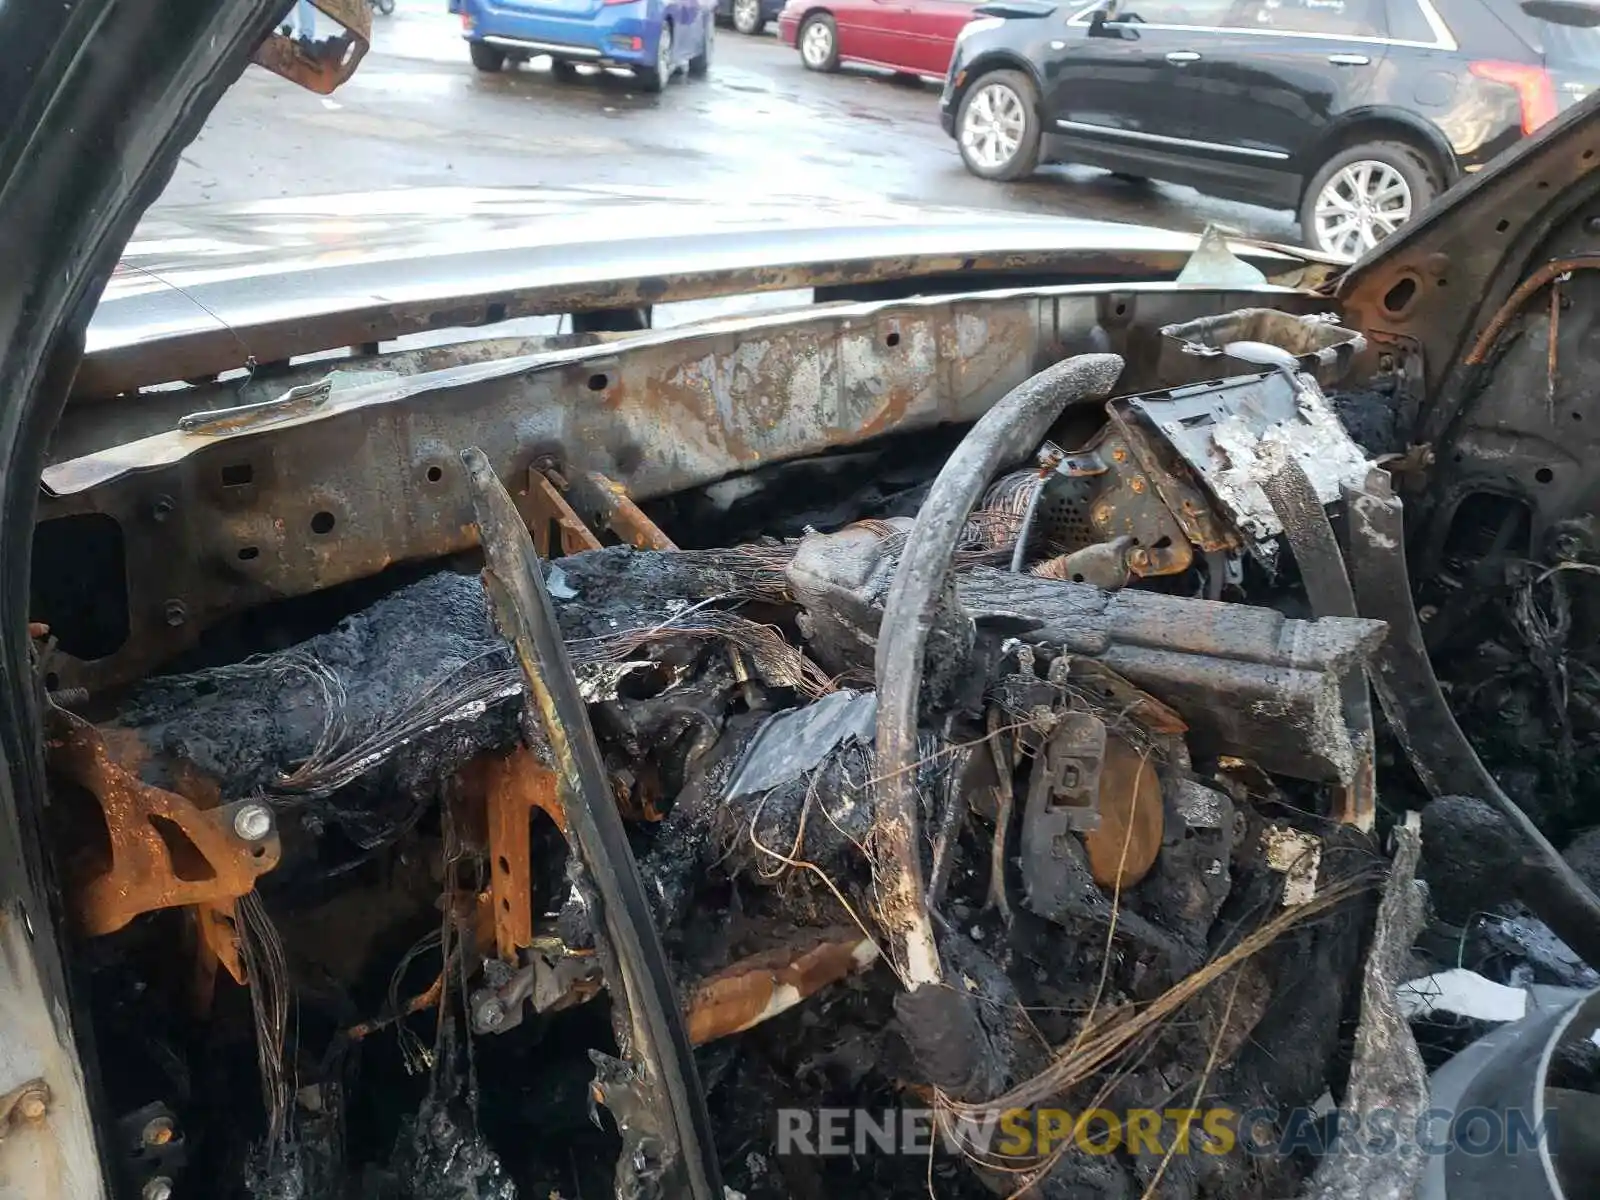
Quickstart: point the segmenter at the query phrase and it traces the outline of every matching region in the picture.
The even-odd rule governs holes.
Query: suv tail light
[[[1530,134],[1558,115],[1558,104],[1554,85],[1548,70],[1541,66],[1491,60],[1470,62],[1469,70],[1476,77],[1515,88],[1519,95],[1523,134]]]

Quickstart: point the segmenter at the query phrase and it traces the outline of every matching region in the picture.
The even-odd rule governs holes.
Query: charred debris
[[[330,594],[115,697],[54,695],[49,713],[54,823],[108,1105],[117,1112],[124,1194],[454,1200],[560,1196],[1281,1196],[1415,1185],[1401,1164],[1198,1152],[1209,1133],[1172,1115],[1144,1143],[1003,1157],[969,1131],[1014,1108],[1185,1110],[1422,1103],[1424,1075],[1482,1027],[1412,1005],[1422,1050],[1394,1002],[1396,983],[1465,963],[1501,982],[1592,986],[1600,934],[1595,897],[1551,847],[1583,829],[1599,705],[1593,667],[1574,659],[1581,575],[1547,562],[1466,608],[1436,595],[1463,582],[1444,569],[1417,584],[1428,629],[1414,609],[1400,526],[1407,457],[1395,441],[1392,396],[1337,387],[1362,338],[1326,320],[1254,309],[1163,331],[1218,362],[1221,381],[1125,396],[1116,355],[1071,357],[1019,386],[965,433],[784,466],[642,510],[573,463],[513,498],[469,451],[483,560],[443,563],[360,595]],[[930,1154],[808,1156],[778,1144],[779,1110],[937,1113]],[[1508,661],[1443,661],[1450,705],[1428,659],[1466,643],[1498,646]],[[1507,798],[1456,723],[1453,707],[1486,758],[1521,782]],[[606,519],[593,529],[568,500],[586,487]],[[1435,898],[1426,915],[1413,876],[1419,861]],[[1421,829],[1404,813],[1446,792]]]

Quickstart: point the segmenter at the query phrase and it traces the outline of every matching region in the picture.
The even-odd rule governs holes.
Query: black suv
[[[960,34],[941,100],[941,120],[972,173],[1000,181],[1030,175],[1042,157],[1187,184],[1211,194],[1298,210],[1305,240],[1312,248],[1353,258],[1416,215],[1438,192],[1588,93],[1600,75],[1600,7],[1577,0],[1310,0],[1132,0],[1058,6],[1033,0],[994,0]]]

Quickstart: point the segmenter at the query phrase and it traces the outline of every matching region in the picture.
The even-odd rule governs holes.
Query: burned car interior
[[[546,310],[590,315],[546,341],[495,335],[516,298],[489,298],[480,329],[424,350],[392,348],[420,319],[349,346],[314,326],[279,361],[256,361],[246,329],[213,360],[85,361],[41,481],[30,618],[51,788],[46,816],[82,1038],[116,1195],[509,1200],[513,1196],[1275,1197],[1414,1194],[1430,1165],[1420,1159],[1223,1152],[1187,1111],[1303,1106],[1428,1108],[1430,1076],[1485,1030],[1471,1018],[1403,1012],[1396,987],[1447,967],[1580,993],[1600,986],[1600,902],[1565,850],[1600,822],[1600,607],[1597,181],[1600,128],[1570,114],[1359,265],[1269,279],[1230,252],[1185,278],[951,271],[886,259],[803,306],[653,329],[556,295]],[[833,1157],[782,1152],[775,1112],[931,1108],[957,1153]],[[1010,1157],[963,1133],[1004,1112],[1046,1106],[1166,1114],[1148,1138],[1097,1150],[1071,1138]],[[1600,1088],[1595,1011],[1547,1054],[1538,1095],[1553,1110],[1592,1114]],[[1588,1194],[1594,1149],[1576,1116],[1548,1167],[1572,1195]],[[1460,1168],[1489,1196],[1505,1165],[1490,1155]],[[698,294],[751,289],[708,272]]]

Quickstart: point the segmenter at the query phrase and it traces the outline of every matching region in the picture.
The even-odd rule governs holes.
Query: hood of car
[[[110,395],[151,384],[206,376],[230,369],[433,329],[498,323],[507,319],[805,288],[858,288],[890,280],[964,274],[987,286],[1012,275],[1020,282],[1169,279],[1177,276],[1200,241],[1197,235],[1113,222],[819,197],[713,196],[657,187],[542,189],[411,189],[161,209],[146,216],[105,289],[89,329],[78,395]],[[1288,248],[1251,243],[1240,252],[1269,277],[1299,283],[1309,259]]]

